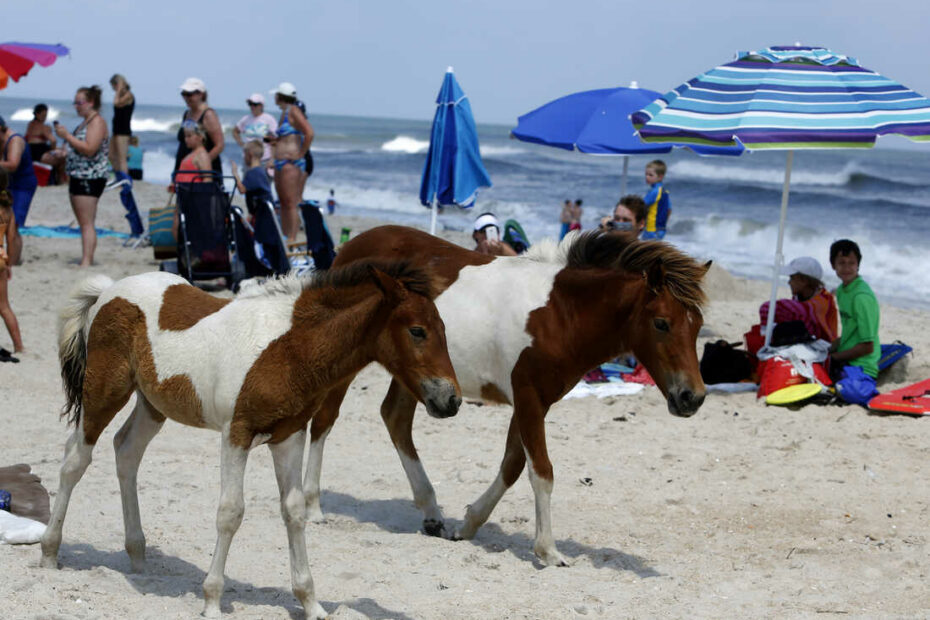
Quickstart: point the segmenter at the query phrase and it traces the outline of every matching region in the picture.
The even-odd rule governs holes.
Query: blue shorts
[[[14,189],[10,188],[13,203],[12,207],[16,221],[17,227],[21,227],[25,225],[26,218],[34,195],[36,191],[36,186],[29,189]]]
[[[862,368],[851,365],[847,365],[842,368],[840,377],[836,382],[836,389],[837,393],[845,402],[867,406],[872,397],[879,393],[876,388],[876,380],[864,372]]]
[[[664,229],[653,232],[649,232],[645,231],[641,233],[640,238],[642,240],[660,240],[664,239],[666,232]]]

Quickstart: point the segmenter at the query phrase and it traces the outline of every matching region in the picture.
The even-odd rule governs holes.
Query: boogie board
[[[803,383],[786,387],[772,392],[766,396],[766,404],[773,405],[786,405],[797,404],[803,401],[811,398],[821,393],[823,388],[820,384],[814,383]]]
[[[922,381],[887,393],[877,395],[870,400],[868,405],[870,409],[883,412],[902,413],[914,415],[930,415],[930,379]]]

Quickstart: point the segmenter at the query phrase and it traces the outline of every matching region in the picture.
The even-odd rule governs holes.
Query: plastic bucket
[[[50,181],[52,170],[52,166],[38,162],[33,162],[34,172],[39,186],[48,186]]]

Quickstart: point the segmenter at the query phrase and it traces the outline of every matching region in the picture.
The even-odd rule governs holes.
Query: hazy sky
[[[674,0],[628,2],[621,0],[332,0],[328,2],[236,0],[213,2],[162,0],[141,2],[90,0],[44,0],[39,4],[18,0],[2,0],[3,40],[65,43],[73,53],[48,69],[36,66],[29,75],[0,92],[0,96],[70,99],[76,86],[95,83],[105,86],[112,72],[125,73],[140,102],[182,104],[177,87],[189,75],[206,81],[212,105],[241,108],[250,91],[266,92],[283,79],[294,83],[314,113],[430,119],[445,67],[452,65],[479,122],[514,124],[518,116],[554,98],[580,90],[628,85],[631,80],[661,92],[732,58],[735,51],[796,42],[821,45],[858,58],[863,65],[930,96],[930,3],[926,0],[845,1],[791,0],[770,1]]]

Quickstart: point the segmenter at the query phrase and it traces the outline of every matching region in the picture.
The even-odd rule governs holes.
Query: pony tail
[[[86,334],[89,310],[96,303],[102,292],[113,284],[113,280],[103,275],[94,275],[80,282],[71,292],[66,303],[59,313],[58,328],[59,355],[63,385],[66,396],[66,405],[62,408],[61,417],[68,416],[68,423],[77,425],[80,420],[82,411],[83,386],[86,368],[87,349]]]

